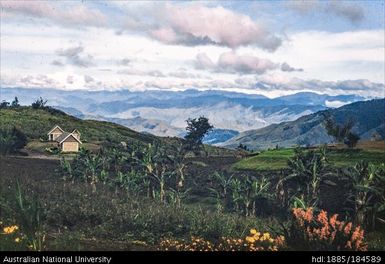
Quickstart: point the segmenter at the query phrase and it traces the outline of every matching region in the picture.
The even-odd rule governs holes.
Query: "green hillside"
[[[332,143],[333,139],[328,134],[324,126],[325,116],[331,116],[338,124],[342,124],[348,120],[354,121],[353,132],[360,136],[360,139],[369,140],[374,133],[378,134],[385,139],[385,131],[384,127],[385,121],[385,99],[376,99],[374,100],[357,102],[337,108],[330,109],[303,116],[294,121],[284,122],[278,124],[274,124],[255,130],[244,131],[237,136],[224,143],[223,146],[235,148],[241,144],[246,145],[249,149],[260,150],[264,150],[269,148],[273,148],[277,145],[280,147],[291,147],[296,145],[307,146],[312,146],[327,143]]]
[[[342,168],[345,167],[352,166],[361,161],[366,161],[375,164],[385,164],[385,141],[372,142],[368,141],[364,141],[359,143],[355,149],[347,149],[342,145],[337,148],[328,150],[328,155],[330,164],[336,167]],[[278,170],[284,169],[288,167],[288,160],[294,156],[294,148],[284,148],[280,149],[275,149],[263,151],[257,155],[243,159],[234,164],[233,168],[237,170],[253,170],[257,171]]]
[[[112,123],[92,120],[84,120],[73,117],[55,109],[33,109],[30,107],[19,107],[14,109],[10,108],[0,110],[0,129],[11,128],[14,126],[19,129],[31,140],[38,139],[44,137],[50,129],[56,125],[58,125],[66,131],[71,131],[76,128],[81,132],[83,141],[93,142],[106,141],[113,141],[118,142],[123,141],[134,140],[146,143],[154,141],[157,137],[139,133],[123,126]]]

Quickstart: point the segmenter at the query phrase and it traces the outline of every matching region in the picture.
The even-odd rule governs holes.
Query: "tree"
[[[354,148],[357,144],[360,138],[359,136],[355,134],[350,132],[347,136],[345,142],[346,145],[350,148]]]
[[[249,151],[248,147],[247,146],[242,144],[243,143],[240,143],[237,148],[238,150],[242,150]]]
[[[354,125],[354,122],[350,119],[346,121],[343,125],[338,125],[332,118],[328,117],[327,117],[324,123],[324,125],[326,129],[328,134],[334,138],[337,142],[346,144],[349,148],[351,148],[355,147],[357,143],[360,138],[358,135],[352,132],[351,131]]]
[[[186,130],[188,131],[187,136],[186,134],[185,138],[191,147],[195,146],[199,146],[202,145],[202,140],[205,135],[214,128],[209,122],[208,118],[201,116],[202,117],[191,119],[190,117],[187,121],[186,119],[187,125]]]
[[[44,100],[41,96],[40,98],[36,100],[36,101],[32,103],[32,108],[35,109],[44,109],[46,106],[47,100]]]
[[[0,109],[7,108],[10,104],[10,103],[4,100],[0,103]]]
[[[16,108],[20,106],[19,101],[17,97],[15,97],[14,100],[13,102],[12,100],[11,107]]]

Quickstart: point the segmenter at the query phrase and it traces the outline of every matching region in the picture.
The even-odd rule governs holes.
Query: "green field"
[[[279,149],[277,150],[270,150],[264,151],[259,154],[255,156],[243,159],[238,162],[234,164],[233,168],[239,170],[277,170],[285,168],[287,164],[287,160],[294,155],[294,149]]]
[[[294,148],[284,148],[286,149],[268,150],[264,151],[255,156],[243,159],[233,165],[233,169],[240,170],[278,170],[287,168],[287,163],[288,159],[294,156]],[[359,148],[355,149],[333,149],[328,151],[329,162],[336,167],[344,167],[356,164],[358,162],[364,160],[372,163],[379,164],[385,163],[385,148],[374,148],[368,147],[364,149]]]

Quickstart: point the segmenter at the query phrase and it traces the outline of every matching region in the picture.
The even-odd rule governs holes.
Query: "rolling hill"
[[[70,131],[76,128],[82,133],[82,139],[88,141],[114,141],[118,142],[123,141],[134,140],[146,143],[154,141],[157,137],[137,132],[121,125],[108,122],[91,120],[84,120],[68,115],[61,111],[52,108],[48,109],[33,109],[30,107],[20,107],[16,108],[0,109],[0,128],[10,128],[14,126],[19,129],[30,139],[38,139],[45,136],[48,131],[55,125],[60,125],[65,130]]]
[[[343,106],[339,108],[325,110],[298,118],[297,120],[293,121],[270,125],[261,129],[245,131],[221,145],[226,147],[235,148],[241,143],[252,149],[263,149],[272,148],[277,145],[281,147],[289,147],[295,145],[314,145],[326,143],[331,143],[333,139],[327,134],[323,124],[326,115],[330,115],[337,123],[341,124],[349,119],[353,120],[355,124],[352,130],[363,139],[369,139],[375,132],[385,139],[385,99],[373,99],[375,100],[357,102]]]
[[[42,147],[40,143],[40,139],[45,137],[48,131],[56,125],[60,125],[60,127],[67,131],[71,131],[75,128],[81,132],[81,139],[83,143],[90,143],[88,147],[90,149],[98,148],[104,142],[113,142],[117,143],[124,142],[134,142],[146,144],[156,141],[171,147],[182,140],[176,137],[160,137],[147,133],[137,132],[122,125],[107,121],[91,120],[81,119],[67,114],[62,111],[51,107],[44,109],[32,109],[32,107],[21,106],[16,108],[6,108],[0,109],[0,129],[6,129],[15,127],[22,131],[28,138],[34,149],[44,150],[46,146]],[[232,156],[236,153],[230,149],[206,145],[205,148],[209,155],[218,156]]]
[[[2,88],[1,99],[11,101],[16,95],[23,105],[29,104],[40,97],[48,100],[48,104],[67,113],[83,119],[90,119],[114,122],[140,132],[144,132],[159,136],[183,136],[186,124],[185,120],[203,115],[207,117],[217,130],[211,134],[208,142],[212,144],[223,142],[243,131],[260,128],[285,121],[292,121],[302,116],[335,106],[365,99],[355,95],[339,95],[333,96],[307,92],[273,98],[269,98],[262,95],[215,90],[202,91],[191,89],[180,91],[149,90],[145,91],[131,91],[127,89],[114,91],[99,91],[40,89],[10,88]]]

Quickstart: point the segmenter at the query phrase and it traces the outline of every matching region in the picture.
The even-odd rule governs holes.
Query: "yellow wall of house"
[[[62,133],[51,133],[52,135],[52,140],[57,140],[55,139],[62,135]]]
[[[76,133],[72,133],[79,141],[80,139],[80,134]]]
[[[79,144],[78,142],[74,142],[66,141],[62,143],[61,146],[63,152],[78,152],[79,150]]]
[[[49,139],[52,141],[56,140],[56,138],[58,138],[63,132],[59,129],[57,128],[53,130],[49,135]]]

